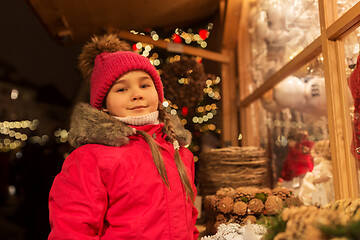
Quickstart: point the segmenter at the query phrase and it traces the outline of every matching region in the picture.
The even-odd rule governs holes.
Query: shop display
[[[331,158],[330,148],[330,144],[329,140],[322,140],[317,142],[316,142],[311,152],[312,158],[313,156],[314,167],[312,172],[307,172],[304,177],[302,185],[300,187],[299,193],[299,197],[304,204],[307,205],[324,206],[331,202],[335,200],[334,192],[333,187],[333,178]]]
[[[265,226],[257,224],[253,224],[249,223],[243,226],[240,225],[235,223],[231,223],[229,224],[222,224],[219,226],[216,234],[212,236],[206,236],[201,238],[201,240],[261,240],[264,235],[266,234],[267,230]]]
[[[243,187],[235,188],[228,187],[226,188],[220,188],[215,194],[206,196],[204,200],[204,213],[207,219],[206,228],[206,234],[215,234],[219,226],[222,224],[236,223],[242,225],[249,223],[254,223],[263,215],[275,215],[281,212],[285,208],[283,207],[297,206],[301,205],[301,201],[288,190],[284,188],[275,188],[273,189],[267,188]]]
[[[308,106],[312,107],[313,111],[312,112],[313,114],[322,115],[326,115],[327,111],[326,100],[325,79],[322,77],[315,77],[311,79],[306,83],[305,91],[305,95],[307,103]]]
[[[360,54],[357,59],[357,63],[355,68],[348,80],[348,83],[351,94],[354,100],[353,122],[353,132],[351,148],[352,154],[354,155],[355,159],[360,160]]]
[[[333,202],[323,208],[319,208],[314,206],[305,206],[286,208],[281,214],[274,218],[270,218],[265,222],[268,229],[264,239],[285,240],[297,240],[314,239],[331,240],[340,239],[355,240],[360,239],[360,234],[359,230],[360,224],[360,199],[347,199]]]
[[[257,2],[257,7],[256,11],[251,12],[249,30],[252,46],[252,72],[254,76],[261,76],[254,79],[256,83],[266,81],[267,78],[313,41],[316,37],[320,35],[318,8],[317,2],[312,0],[293,1],[285,0],[262,0]]]
[[[218,189],[225,187],[230,187],[235,188],[243,186],[265,187],[269,186],[268,161],[265,150],[259,147],[229,147],[227,148],[213,149],[202,154],[199,161],[201,161],[202,166],[199,170],[199,179],[201,192],[200,194],[204,196],[208,195],[215,194]]]
[[[226,215],[216,216],[216,221],[222,221],[217,227],[212,234],[208,234],[200,240],[247,240],[251,239],[274,240],[304,240],[308,239],[325,240],[356,240],[360,239],[360,234],[359,230],[360,224],[360,199],[346,199],[336,201],[321,208],[314,206],[297,205],[293,204],[272,215],[268,214],[263,214],[257,221],[242,223],[234,222],[232,217],[228,222],[224,222]],[[288,191],[281,190],[283,193]]]
[[[273,89],[271,89],[261,97],[261,103],[264,108],[268,111],[274,113],[279,112],[285,108],[279,104],[275,101],[273,91],[274,93]]]
[[[306,103],[305,92],[305,83],[300,79],[294,76],[290,76],[285,79],[275,86],[274,91],[274,98],[276,102],[285,108],[292,108],[303,105]]]
[[[296,131],[293,136],[289,135],[288,138],[289,143],[288,144],[288,152],[284,164],[282,171],[282,178],[286,181],[291,182],[292,185],[294,185],[294,181],[298,181],[297,179],[301,178],[309,171],[313,171],[313,158],[310,152],[315,142],[309,140],[308,137],[309,137],[308,132],[304,130]]]

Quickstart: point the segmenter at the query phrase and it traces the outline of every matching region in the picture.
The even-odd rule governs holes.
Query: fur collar
[[[81,103],[75,106],[71,119],[70,128],[68,138],[71,145],[76,148],[86,144],[101,144],[111,146],[119,146],[127,144],[129,141],[128,136],[134,135],[134,132],[132,128],[126,124],[110,116],[104,112],[98,110],[86,103]],[[184,128],[177,116],[172,116],[171,120],[174,127],[177,139],[182,147],[191,143],[191,133]]]

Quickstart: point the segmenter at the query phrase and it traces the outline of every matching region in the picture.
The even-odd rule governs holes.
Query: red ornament
[[[187,107],[183,107],[182,110],[182,114],[183,116],[187,116],[188,114],[188,108]]]
[[[177,43],[181,43],[182,41],[181,37],[177,34],[173,34],[172,37],[173,42]]]
[[[137,44],[133,44],[132,47],[133,51],[138,51],[139,50],[136,45]]]
[[[208,30],[203,29],[199,30],[199,34],[200,38],[204,40],[208,37],[208,33],[210,32],[206,31]]]

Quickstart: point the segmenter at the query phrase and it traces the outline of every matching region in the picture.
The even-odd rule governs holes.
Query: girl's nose
[[[132,101],[141,100],[143,99],[143,97],[141,93],[139,92],[141,91],[134,91],[132,98]]]
[[[142,100],[144,98],[141,96],[134,96],[132,100],[134,101],[138,100]]]

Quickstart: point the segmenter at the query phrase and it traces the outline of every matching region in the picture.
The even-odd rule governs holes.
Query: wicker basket
[[[227,147],[229,148],[214,149],[201,155],[200,162],[201,160],[201,166],[199,170],[199,175],[200,191],[202,196],[215,194],[218,189],[224,187],[231,187],[236,188],[242,186],[267,187],[269,186],[268,169],[268,160],[266,156],[265,150],[259,147]]]

